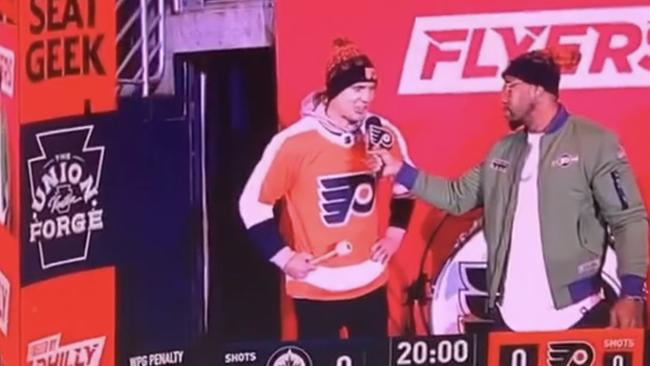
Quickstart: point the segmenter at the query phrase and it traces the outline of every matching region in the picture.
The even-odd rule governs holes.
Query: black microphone
[[[366,143],[366,152],[369,153],[376,151],[382,148],[382,136],[388,133],[382,128],[382,124],[379,118],[375,116],[371,116],[364,121],[364,127]],[[372,157],[377,160],[377,163],[380,163],[380,168],[374,172],[376,178],[381,177],[383,173],[384,163],[378,156]]]
[[[376,116],[372,116],[367,118],[364,124],[365,131],[366,135],[366,147],[367,151],[373,151],[381,148],[381,141],[383,133],[385,133],[382,128],[381,120]]]

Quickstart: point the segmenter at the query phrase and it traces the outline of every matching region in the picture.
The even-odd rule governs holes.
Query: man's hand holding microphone
[[[367,162],[370,169],[374,172],[380,172],[384,176],[393,176],[397,174],[403,165],[403,161],[393,156],[388,150],[384,149],[376,149],[368,152],[369,156]]]

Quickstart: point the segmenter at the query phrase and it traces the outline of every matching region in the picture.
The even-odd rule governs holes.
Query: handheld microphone
[[[393,137],[389,130],[383,127],[380,119],[375,116],[371,116],[364,121],[364,127],[366,143],[366,151],[369,153],[383,149],[389,150],[393,144]],[[383,173],[384,163],[378,156],[374,156],[381,168],[375,171],[376,177],[381,177]]]
[[[381,147],[381,135],[382,133],[381,122],[378,117],[374,116],[370,116],[365,122],[366,144],[366,151],[375,151]]]
[[[365,122],[366,146],[367,151],[375,151],[379,149],[390,149],[393,145],[393,136],[389,130],[383,126],[381,120],[375,116],[370,116]]]

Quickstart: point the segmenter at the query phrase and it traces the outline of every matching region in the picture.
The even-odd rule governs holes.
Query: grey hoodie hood
[[[327,129],[331,131],[333,130],[342,133],[348,133],[357,131],[361,125],[361,121],[350,125],[349,128],[343,128],[339,126],[327,116],[325,108],[324,98],[320,97],[319,93],[312,92],[301,101],[301,117],[308,117],[315,118],[319,122]]]

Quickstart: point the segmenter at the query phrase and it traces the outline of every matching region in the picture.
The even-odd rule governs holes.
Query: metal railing
[[[137,3],[127,0],[117,0],[116,6],[118,26],[117,40],[118,60],[117,78],[120,86],[131,84],[140,85],[143,97],[149,96],[155,86],[162,78],[165,66],[165,0],[141,0]]]
[[[172,0],[172,7],[175,13],[190,10],[201,10],[207,8],[213,8],[217,9],[222,8],[230,8],[239,6],[254,5],[259,4],[262,0]]]

